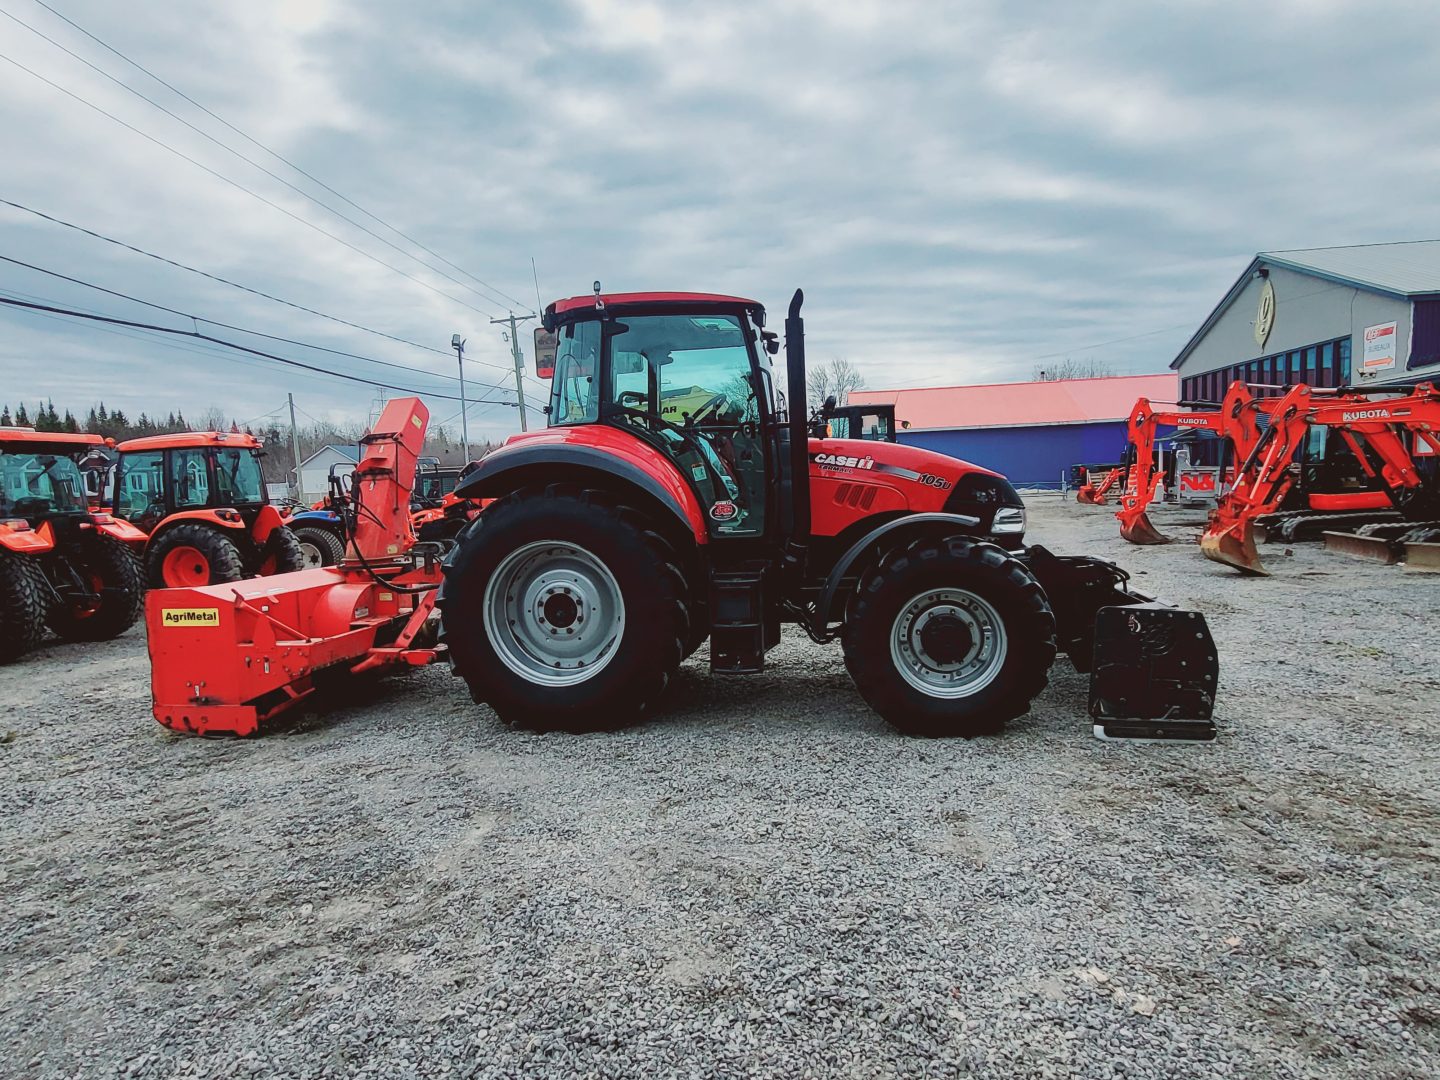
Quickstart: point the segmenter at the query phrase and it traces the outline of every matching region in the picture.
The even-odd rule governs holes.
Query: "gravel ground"
[[[1036,708],[999,738],[922,743],[894,735],[854,695],[839,655],[789,633],[763,678],[712,679],[702,652],[686,666],[667,712],[641,727],[603,736],[540,736],[505,729],[439,667],[383,683],[372,696],[250,742],[175,737],[149,719],[144,630],[94,648],[54,645],[0,672],[0,898],[0,1072],[7,1076],[461,1075],[544,1076],[1422,1077],[1440,1074],[1440,891],[1436,873],[1437,757],[1427,748],[1440,719],[1433,638],[1440,579],[1299,548],[1291,559],[1265,548],[1276,577],[1250,581],[1204,561],[1194,547],[1127,548],[1108,510],[1034,499],[1031,538],[1061,551],[1115,556],[1146,589],[1207,612],[1221,649],[1221,740],[1213,746],[1112,745],[1092,740],[1084,715],[1085,682],[1061,661]],[[1157,514],[1162,530],[1193,536],[1199,512]]]

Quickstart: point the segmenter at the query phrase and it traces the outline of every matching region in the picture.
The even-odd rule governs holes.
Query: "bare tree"
[[[846,404],[849,392],[865,388],[865,377],[847,358],[835,357],[810,369],[807,375],[807,390],[810,408],[820,407],[828,396],[833,395],[840,406]]]
[[[1106,377],[1114,376],[1114,370],[1108,363],[1091,358],[1080,360],[1065,357],[1065,359],[1038,365],[1033,369],[1032,376],[1034,380],[1043,382]]]

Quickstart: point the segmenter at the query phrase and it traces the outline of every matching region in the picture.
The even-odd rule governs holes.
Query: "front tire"
[[[928,737],[969,737],[998,733],[1008,720],[1027,713],[1031,701],[1045,688],[1056,653],[1055,620],[1044,592],[1027,568],[998,545],[957,537],[940,540],[922,540],[888,556],[860,582],[843,635],[844,660],[860,693],[875,711],[903,733]]]
[[[547,730],[596,730],[633,722],[653,708],[678,668],[690,632],[689,588],[673,549],[638,512],[622,505],[605,492],[552,484],[544,489],[525,489],[494,503],[466,529],[448,560],[436,605],[442,610],[442,634],[455,673],[465,679],[476,702],[488,702],[505,722]]]
[[[43,636],[47,589],[41,571],[32,556],[0,550],[0,663],[7,663],[17,659],[38,646]]]
[[[138,564],[128,545],[108,536],[93,536],[72,555],[71,562],[78,574],[94,586],[100,594],[99,605],[53,605],[47,620],[52,632],[66,641],[97,641],[113,639],[128,630],[138,619],[142,605],[144,585]]]
[[[149,588],[197,587],[212,584],[239,581],[248,577],[240,550],[232,540],[217,529],[203,524],[179,524],[168,530],[150,544],[146,559]]]
[[[295,572],[306,568],[306,559],[299,540],[296,535],[289,527],[281,526],[273,530],[263,547],[255,574],[250,576],[268,576]]]
[[[307,569],[337,565],[343,560],[345,547],[340,537],[328,529],[316,526],[299,526],[292,531],[300,547],[303,567]]]

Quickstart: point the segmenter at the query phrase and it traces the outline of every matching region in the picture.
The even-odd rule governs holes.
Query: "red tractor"
[[[597,295],[559,301],[545,310],[544,327],[559,337],[546,429],[514,437],[483,459],[454,492],[459,499],[494,499],[452,542],[416,543],[407,507],[427,414],[418,400],[393,400],[369,436],[351,488],[353,536],[341,564],[251,583],[156,591],[147,600],[155,716],[176,731],[248,733],[345,674],[417,666],[446,658],[473,694],[514,724],[569,729],[615,726],[656,710],[681,661],[709,638],[709,668],[719,676],[759,673],[785,622],[798,625],[816,642],[841,641],[847,666],[865,700],[901,731],[930,737],[996,732],[1041,692],[1058,650],[1091,675],[1091,713],[1098,733],[1111,737],[1208,738],[1219,664],[1205,619],[1128,590],[1126,572],[1100,559],[1058,556],[1024,543],[1025,509],[1005,478],[952,457],[890,442],[811,437],[805,401],[804,334],[797,291],[785,324],[790,400],[785,410],[769,360],[781,347],[759,303],[733,296],[677,293]]]
[[[791,401],[783,413],[769,358],[780,349],[760,303],[732,296],[668,293],[600,295],[553,303],[544,313],[544,328],[558,336],[547,430],[510,438],[456,488],[457,497],[496,500],[461,534],[437,601],[452,668],[504,718],[534,726],[572,728],[629,720],[654,707],[681,661],[709,637],[711,670],[724,675],[760,672],[784,622],[799,624],[815,642],[841,641],[847,667],[866,702],[900,730],[923,735],[972,735],[997,731],[1041,692],[1058,647],[1087,668],[1097,609],[1126,604],[1135,646],[1150,635],[1178,642],[1166,680],[1100,691],[1096,707],[1149,718],[1207,710],[1214,683],[1202,681],[1215,656],[1201,616],[1138,604],[1113,564],[1024,549],[1025,509],[1003,476],[939,453],[889,442],[816,438],[807,424],[801,294],[796,292],[785,327]],[[672,405],[702,401],[693,413]]]
[[[39,432],[26,428],[0,428],[0,662],[12,661],[39,644],[45,626],[65,641],[96,641],[117,637],[134,623],[141,609],[143,583],[130,546],[144,536],[125,522],[89,509],[79,458],[104,444],[99,435]]]
[[[296,571],[305,566],[300,544],[277,509],[268,503],[260,462],[261,442],[252,435],[211,431],[150,436],[121,443],[114,492],[114,513],[149,535],[144,551],[145,574],[151,588],[203,585]]]

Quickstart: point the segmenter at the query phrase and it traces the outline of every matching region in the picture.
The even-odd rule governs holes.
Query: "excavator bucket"
[[[1155,545],[1172,543],[1172,539],[1159,531],[1150,520],[1147,513],[1143,511],[1134,516],[1121,516],[1121,527],[1120,532],[1123,539],[1135,545]]]
[[[1200,538],[1201,553],[1208,559],[1234,568],[1247,575],[1254,576],[1270,576],[1261,561],[1254,539],[1254,532],[1250,522],[1243,521],[1224,527],[1211,526]]]
[[[1094,485],[1087,484],[1080,487],[1077,491],[1076,498],[1077,502],[1084,504],[1094,504],[1096,501]]]

